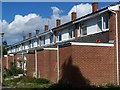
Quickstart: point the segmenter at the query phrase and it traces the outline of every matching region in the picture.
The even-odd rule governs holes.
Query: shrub
[[[43,84],[47,84],[51,82],[47,79],[43,78],[33,78],[28,76],[24,76],[23,78],[22,76],[21,82],[28,83],[32,83]]]
[[[6,67],[3,72],[3,78],[6,78],[11,76],[15,76],[19,74],[23,74],[23,70],[21,68],[17,69],[16,67],[16,63],[15,62],[11,62],[10,65],[10,69],[6,69]]]
[[[33,81],[33,83],[43,84],[47,84],[51,82],[47,79],[43,78],[34,78]]]
[[[21,78],[21,82],[26,83],[32,83],[33,82],[33,78],[28,76],[24,76]]]

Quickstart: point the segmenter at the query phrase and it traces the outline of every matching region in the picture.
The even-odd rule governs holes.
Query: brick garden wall
[[[75,86],[82,86],[91,84],[95,84],[112,83],[116,83],[115,79],[116,73],[114,57],[114,48],[112,47],[106,47],[88,46],[70,46],[68,47],[60,48],[60,73],[60,82],[65,83],[70,83],[74,85]]]
[[[5,69],[6,68],[7,70],[7,57],[3,57],[2,61],[3,59],[3,69]]]
[[[25,54],[25,55],[27,58],[27,76],[29,76],[33,77],[33,73],[35,72],[35,55],[33,54]]]
[[[37,54],[38,56],[37,55],[38,59],[38,77],[45,78],[46,78],[54,82],[58,81],[57,80],[57,63],[56,59],[57,61],[56,57],[57,59],[56,52],[58,51],[52,50],[42,50],[37,52],[39,53]]]

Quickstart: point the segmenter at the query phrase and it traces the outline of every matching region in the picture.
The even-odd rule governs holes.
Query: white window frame
[[[97,20],[97,28],[97,32],[100,32],[103,30],[102,19],[101,15],[99,18],[101,18]],[[101,22],[101,26],[100,31],[98,29],[99,28],[98,23]]]
[[[102,31],[108,31],[109,29],[109,19],[108,20],[108,28],[106,29],[104,29],[104,22],[103,17],[107,15],[108,17],[109,18],[109,17],[108,14],[104,14],[106,15],[102,15],[101,19],[102,17]]]
[[[86,27],[86,33],[87,31],[87,23],[86,25],[85,23],[81,25],[80,30],[81,33],[80,34],[81,37],[86,36],[87,36],[88,33],[87,32],[84,36],[83,33],[83,32],[82,28],[85,27]]]
[[[50,41],[50,44],[52,44],[54,39],[54,37],[52,33],[49,37]],[[52,41],[51,43],[51,39],[52,37]]]

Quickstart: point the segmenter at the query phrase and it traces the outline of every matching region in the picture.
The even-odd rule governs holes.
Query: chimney
[[[48,31],[48,25],[45,25],[44,28],[45,31]]]
[[[26,40],[26,36],[23,36],[23,40]]]
[[[29,33],[29,38],[32,37],[32,33]]]
[[[94,2],[93,4],[92,2],[92,12],[96,12],[98,9],[98,2]]]
[[[39,30],[36,30],[36,36],[40,35],[39,34]]]
[[[60,25],[61,23],[60,19],[57,19],[56,22],[56,27]]]
[[[76,12],[72,12],[71,15],[71,20],[75,20],[76,18]]]

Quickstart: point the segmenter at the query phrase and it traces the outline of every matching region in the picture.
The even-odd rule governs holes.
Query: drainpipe
[[[57,72],[58,72],[57,75],[57,82],[59,82],[60,77],[59,79],[60,74],[59,67],[59,45],[57,45],[57,67],[58,65],[57,69],[58,67]]]
[[[116,65],[117,63],[116,68],[116,72],[117,76],[116,77],[117,81],[117,85],[119,85],[119,64],[118,51],[118,16],[117,12],[113,11],[114,9],[107,8],[109,9],[107,10],[109,10],[116,15]]]
[[[35,48],[35,67],[36,79],[37,77],[37,50]]]

